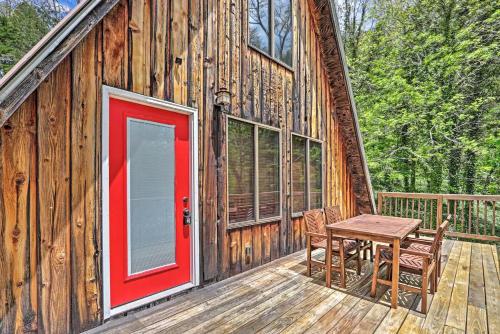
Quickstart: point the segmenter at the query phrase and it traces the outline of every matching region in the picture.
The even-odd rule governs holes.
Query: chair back
[[[323,212],[321,209],[315,209],[304,212],[305,227],[307,232],[321,234],[326,236],[326,227]],[[313,243],[320,242],[325,239],[323,238],[312,237],[311,240]]]
[[[324,209],[326,218],[326,224],[328,225],[340,222],[342,220],[340,208],[339,206],[330,206],[332,207],[327,207]]]
[[[448,228],[449,220],[451,219],[451,215],[449,215],[444,222],[440,224],[435,235],[431,248],[431,254],[435,254],[439,248],[442,242],[444,235]]]

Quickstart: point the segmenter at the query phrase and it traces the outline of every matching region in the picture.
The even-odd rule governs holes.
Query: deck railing
[[[451,214],[452,216],[449,227],[448,236],[479,240],[500,242],[500,224],[496,222],[500,210],[495,203],[500,200],[500,195],[480,195],[446,194],[412,193],[388,192],[379,192],[377,198],[377,209],[379,214],[422,219],[422,228],[429,230],[436,230],[436,227],[442,222],[444,218]]]

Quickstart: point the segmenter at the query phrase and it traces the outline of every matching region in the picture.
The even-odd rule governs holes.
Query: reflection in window
[[[241,222],[255,219],[254,206],[254,176],[255,172],[254,155],[254,127],[250,124],[229,119],[228,130],[228,162],[229,222]]]
[[[249,0],[248,8],[249,14],[249,38],[250,44],[263,51],[269,54],[270,52],[270,45],[269,22],[269,13],[270,9],[268,0]]]
[[[319,208],[323,207],[323,182],[322,159],[322,143],[300,136],[292,135],[292,213],[300,213],[307,210]]]
[[[280,161],[280,135],[278,131],[228,117],[228,163],[229,223],[248,223],[257,222],[263,219],[279,218],[281,214],[281,185],[280,180],[281,176]]]
[[[249,39],[249,43],[256,48],[277,59],[289,65],[292,65],[292,11],[291,0],[248,0]]]
[[[258,151],[259,161],[258,165],[259,185],[259,218],[266,218],[279,216],[280,212],[280,174],[279,137],[279,133],[278,132],[263,128],[258,128]]]
[[[292,188],[293,192],[292,201],[292,208],[293,212],[301,212],[307,210],[306,185],[306,139],[302,137],[296,136],[292,136]]]
[[[310,174],[309,178],[310,186],[310,209],[322,208],[322,147],[320,143],[316,142],[310,141],[309,146],[309,166]]]
[[[274,56],[290,66],[292,62],[292,17],[291,0],[274,0]]]

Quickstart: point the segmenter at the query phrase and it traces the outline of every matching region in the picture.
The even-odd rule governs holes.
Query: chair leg
[[[312,253],[311,246],[311,237],[309,236],[307,236],[307,242],[306,240],[307,246],[307,251],[306,249],[307,257],[307,271],[306,273],[310,278],[311,274],[311,251]]]
[[[374,298],[376,294],[377,280],[378,273],[379,269],[380,255],[378,251],[377,252],[375,258],[373,269],[372,282],[370,295]]]
[[[362,267],[361,258],[361,251],[360,249],[361,247],[358,243],[357,250],[357,275],[360,275],[361,273],[361,265]]]
[[[435,268],[432,272],[431,276],[430,287],[430,293],[433,294],[436,292],[436,272]]]
[[[424,265],[422,276],[421,298],[421,313],[426,314],[427,312],[427,300],[428,294],[427,296],[428,284],[428,270],[427,272],[428,266],[429,265],[425,264]]]
[[[373,262],[374,258],[374,246],[372,241],[369,241],[370,245],[370,261]]]

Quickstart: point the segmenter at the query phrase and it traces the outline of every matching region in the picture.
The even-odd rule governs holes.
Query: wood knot
[[[12,124],[8,122],[6,123],[5,123],[3,127],[6,132],[12,132]]]
[[[56,117],[52,115],[52,116],[49,117],[49,121],[52,125],[53,124],[56,122]]]
[[[65,252],[59,252],[56,256],[56,258],[57,262],[62,264],[62,262],[63,264],[66,258],[66,256]]]
[[[17,173],[15,177],[15,182],[17,186],[21,185],[25,183],[25,177],[23,173]]]
[[[19,228],[16,226],[13,230],[13,232],[12,233],[15,238],[18,238],[21,232]]]
[[[23,283],[22,281],[18,282],[17,282],[16,286],[19,287],[20,287],[24,284]]]

